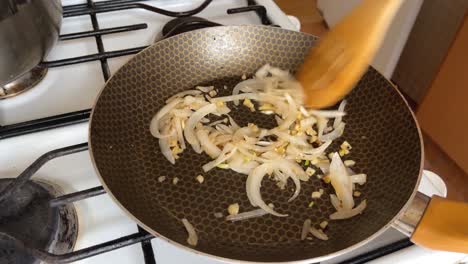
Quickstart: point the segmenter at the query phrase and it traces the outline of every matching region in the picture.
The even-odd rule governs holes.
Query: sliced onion
[[[297,117],[297,108],[296,104],[289,94],[285,94],[285,97],[289,105],[287,117],[284,120],[278,127],[278,129],[289,129],[289,128],[295,121]]]
[[[303,224],[302,230],[301,233],[301,240],[304,240],[307,236],[309,232],[309,230],[311,227],[311,221],[310,219],[306,219]]]
[[[351,181],[352,183],[356,183],[360,185],[362,185],[366,183],[367,179],[367,175],[365,174],[356,174],[351,176],[350,175]]]
[[[329,239],[327,235],[321,230],[319,230],[313,227],[310,227],[309,232],[315,237],[321,240],[324,240],[325,241]]]
[[[237,131],[240,127],[230,115],[226,114],[228,117],[229,121],[231,125],[231,128],[235,131]]]
[[[328,118],[333,118],[342,117],[346,115],[347,114],[343,111],[335,110],[309,110],[309,114],[313,115],[317,117]]]
[[[248,79],[237,84],[233,89],[233,95],[237,95],[241,91],[245,93],[247,93],[256,92],[262,88],[265,84],[262,80],[256,79]],[[239,105],[239,100],[234,100],[234,103],[236,106]]]
[[[323,135],[320,137],[319,138],[321,141],[334,140],[338,138],[343,134],[345,126],[345,123],[343,122],[341,122],[336,129],[335,129],[331,132],[327,134]]]
[[[164,117],[167,114],[180,103],[183,101],[180,99],[176,99],[171,102],[165,105],[152,119],[150,125],[150,131],[153,136],[159,138],[165,138],[169,137],[173,135],[173,133],[165,134],[161,134],[160,131],[159,127],[160,123],[160,119]],[[173,132],[175,131],[170,131]]]
[[[225,123],[229,120],[225,118],[223,119],[219,119],[221,120],[214,121],[211,123],[206,126],[208,126],[213,127],[217,125],[218,124]]]
[[[330,169],[329,176],[330,174],[331,183],[344,209],[350,209],[354,207],[354,202],[352,192],[352,184],[345,165],[343,163],[338,153],[335,152],[332,157],[332,160],[330,165]]]
[[[363,200],[359,205],[352,209],[346,209],[340,210],[330,215],[330,219],[335,220],[347,219],[355,216],[363,212],[367,205],[366,200]]]
[[[342,100],[339,106],[337,111],[340,111],[344,113],[345,107],[347,103],[347,101],[346,100]],[[333,128],[334,126],[335,130],[342,121],[342,116],[340,116],[335,118],[333,124]]]
[[[318,134],[318,138],[321,139],[323,135],[323,134],[328,122],[328,119],[321,117],[317,117],[317,124]]]
[[[234,155],[233,155],[229,161],[229,168],[239,173],[248,175],[251,171],[259,165],[259,163],[255,161],[250,160],[246,162],[244,156],[238,152]]]
[[[317,121],[317,119],[313,117],[308,117],[300,121],[300,124],[303,129],[309,127],[313,126]]]
[[[188,120],[185,127],[184,132],[185,137],[188,143],[191,145],[195,152],[200,153],[201,153],[200,142],[197,140],[194,129],[198,122],[207,115],[215,111],[216,111],[216,105],[214,104],[210,104],[205,106],[204,106],[198,110],[194,113],[192,115]]]
[[[260,191],[261,183],[265,174],[271,174],[274,169],[274,163],[264,163],[253,170],[249,175],[246,182],[246,190],[248,198],[250,202],[253,206],[259,207],[271,214],[280,217],[285,217],[289,215],[283,214],[278,213],[267,205],[262,199]]]
[[[202,166],[203,170],[206,172],[210,170],[220,164],[224,162],[234,155],[236,153],[237,149],[237,147],[235,147],[231,144],[226,144],[222,151],[216,159],[210,162],[209,162]]]
[[[227,221],[232,221],[232,222],[250,219],[253,218],[260,217],[269,213],[260,208],[254,210],[241,213],[240,213],[236,215],[228,215],[226,218]]]
[[[171,149],[170,150],[168,139],[164,138],[160,138],[159,141],[159,146],[161,150],[161,151],[164,156],[170,163],[175,164],[175,158],[173,157]]]
[[[182,125],[183,121],[179,118],[175,118],[174,122],[178,138],[178,143],[179,141],[182,150],[186,149],[185,141],[183,136],[183,132]]]
[[[344,210],[343,209],[341,205],[341,203],[335,194],[330,194],[330,199],[331,203],[337,212],[338,211]]]
[[[224,124],[218,124],[217,126],[216,124],[216,129],[219,131],[223,132],[225,134],[233,134],[234,132],[231,128]]]
[[[198,243],[198,237],[195,230],[193,226],[187,219],[183,218],[182,221],[183,224],[186,229],[188,234],[187,243],[192,246],[196,246]]]
[[[205,129],[198,129],[196,132],[197,139],[199,140],[202,150],[210,156],[210,157],[215,158],[219,156],[221,152],[221,148],[220,150],[209,138],[208,133]]]
[[[207,93],[213,90],[214,88],[214,86],[196,86],[196,90],[197,89],[205,93]]]
[[[166,100],[166,104],[171,102],[177,98],[181,98],[187,95],[197,95],[201,94],[201,92],[197,90],[188,90],[177,93]]]

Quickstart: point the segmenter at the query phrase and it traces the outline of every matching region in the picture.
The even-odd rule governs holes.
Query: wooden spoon
[[[297,74],[297,78],[302,85],[306,96],[305,105],[314,108],[321,108],[331,106],[348,94],[366,71],[376,52],[380,46],[391,23],[403,0],[363,0],[363,2],[341,21],[319,41],[318,45],[311,50]]]

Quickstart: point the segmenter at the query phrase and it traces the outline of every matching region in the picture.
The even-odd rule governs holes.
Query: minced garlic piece
[[[346,141],[345,141],[341,144],[340,148],[342,149],[351,150],[352,148],[352,146]]]
[[[322,194],[320,192],[316,191],[315,191],[313,192],[312,192],[311,196],[313,199],[317,199],[321,197]]]
[[[328,223],[327,221],[322,221],[320,224],[321,229],[325,229],[327,227]]]
[[[306,172],[307,175],[310,176],[314,175],[316,171],[317,170],[312,169],[314,168],[308,167],[305,172]]]
[[[353,196],[358,197],[362,196],[361,195],[361,192],[357,191],[356,190],[353,194]]]
[[[347,149],[340,149],[339,151],[339,155],[342,156],[349,154],[351,152]]]
[[[215,90],[210,91],[208,94],[210,95],[208,96],[214,97],[218,94],[217,93]]]
[[[204,177],[202,175],[198,175],[197,177],[196,175],[196,179],[200,184],[204,182]]]
[[[308,206],[309,207],[311,207],[315,204],[313,203],[315,202],[311,201]]]
[[[228,206],[228,211],[229,215],[237,215],[239,212],[239,204],[237,203],[235,203]]]
[[[166,180],[166,176],[162,176],[158,177],[158,182],[162,182]]]
[[[172,181],[172,182],[175,186],[179,181],[179,178],[178,177],[174,177]]]

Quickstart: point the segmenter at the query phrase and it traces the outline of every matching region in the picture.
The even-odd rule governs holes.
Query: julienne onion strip
[[[214,86],[196,87],[192,90],[180,92],[166,100],[166,104],[152,119],[150,125],[150,133],[158,139],[161,152],[170,163],[174,164],[189,144],[196,153],[204,153],[213,159],[201,167],[206,172],[215,169],[229,169],[239,173],[248,175],[246,182],[246,195],[251,205],[259,208],[226,217],[226,221],[240,221],[269,214],[280,217],[288,217],[287,213],[266,204],[261,195],[261,184],[267,174],[282,190],[291,180],[295,188],[288,202],[298,199],[301,189],[301,181],[310,181],[312,173],[306,173],[307,168],[321,178],[318,169],[328,178],[336,194],[329,194],[331,202],[337,212],[329,216],[331,220],[345,219],[361,213],[367,205],[364,199],[356,208],[353,194],[361,191],[355,190],[356,186],[365,184],[367,180],[366,174],[354,172],[343,163],[338,153],[326,153],[343,134],[345,127],[344,121],[346,101],[342,101],[337,110],[324,110],[306,109],[302,102],[303,96],[301,86],[288,71],[272,67],[267,64],[259,69],[252,78],[241,81],[233,89],[232,95],[221,96]],[[259,127],[252,123],[242,127],[228,114],[239,107],[246,107],[251,111],[273,116],[277,123],[276,127],[269,129]],[[312,227],[310,220],[305,220],[301,236],[303,241],[310,232],[316,238],[324,240],[329,239],[323,231]],[[188,244],[195,246],[198,239],[192,225],[184,218],[182,221],[189,234]]]
[[[187,243],[192,246],[196,246],[198,243],[198,237],[196,232],[193,226],[187,219],[183,218],[182,221],[183,224],[186,229],[188,234]]]

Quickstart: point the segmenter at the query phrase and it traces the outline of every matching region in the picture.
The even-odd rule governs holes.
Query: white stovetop
[[[0,101],[0,124],[5,125],[62,113],[90,108],[99,90],[104,83],[99,62],[86,63],[51,69],[45,80],[36,87],[20,96]],[[47,151],[87,141],[88,123],[75,125],[3,140],[0,141],[0,177],[15,177],[36,159]],[[79,234],[75,250],[91,246],[137,232],[137,227],[106,194],[75,203],[79,216]],[[106,51],[150,45],[168,18],[142,10],[128,10],[126,11],[98,15],[101,28],[112,27],[141,23],[148,23],[148,29],[105,36],[103,38]],[[33,179],[42,179],[60,184],[66,193],[74,192],[101,185],[95,173],[89,157],[89,153],[85,151],[52,160],[37,172]],[[245,5],[245,0],[217,0],[199,16],[224,24],[256,24],[260,22],[257,16],[251,12],[240,15],[225,15],[225,9]],[[156,237],[152,241],[157,263],[219,263],[205,257],[181,250]],[[89,264],[100,263],[144,263],[140,243],[77,262]],[[53,60],[89,54],[97,52],[94,38],[61,42],[53,49],[47,60]],[[272,22],[288,29],[298,29],[271,0],[259,0],[256,2],[267,5]],[[65,18],[61,31],[62,34],[93,29],[88,16]],[[146,3],[172,10],[187,10],[199,5],[202,1],[166,0],[155,0]],[[375,247],[403,238],[400,234],[392,229],[365,247]],[[112,74],[132,56],[109,59]],[[420,258],[428,255],[415,246],[407,249],[404,256],[416,256]],[[64,5],[83,3],[85,0],[63,0]],[[445,255],[430,251],[432,255],[442,256],[444,260],[450,259]],[[336,259],[326,263],[336,263]],[[354,256],[361,251],[354,251]]]
[[[84,63],[49,69],[47,76],[39,85],[19,96],[0,101],[0,125],[6,125],[43,117],[91,108],[95,98],[99,91],[104,85],[104,81],[99,61]],[[96,14],[101,29],[143,23],[147,23],[149,28],[140,30],[102,36],[105,51],[112,51],[150,45],[159,35],[164,24],[173,18],[138,9]],[[215,0],[207,8],[196,15],[224,25],[261,24],[259,17],[254,12],[226,15],[226,9],[246,6],[246,0]],[[74,40],[60,41],[52,50],[45,60],[49,61],[98,53],[94,37]],[[153,0],[144,3],[173,11],[181,11],[190,10],[200,5],[203,0]],[[89,14],[84,16],[64,18],[62,25],[61,34],[93,30]],[[268,9],[272,22],[284,28],[296,29],[295,25],[286,16],[271,0],[260,0]],[[111,72],[112,74],[134,55],[108,59]],[[84,0],[62,0],[64,6],[87,2]]]

